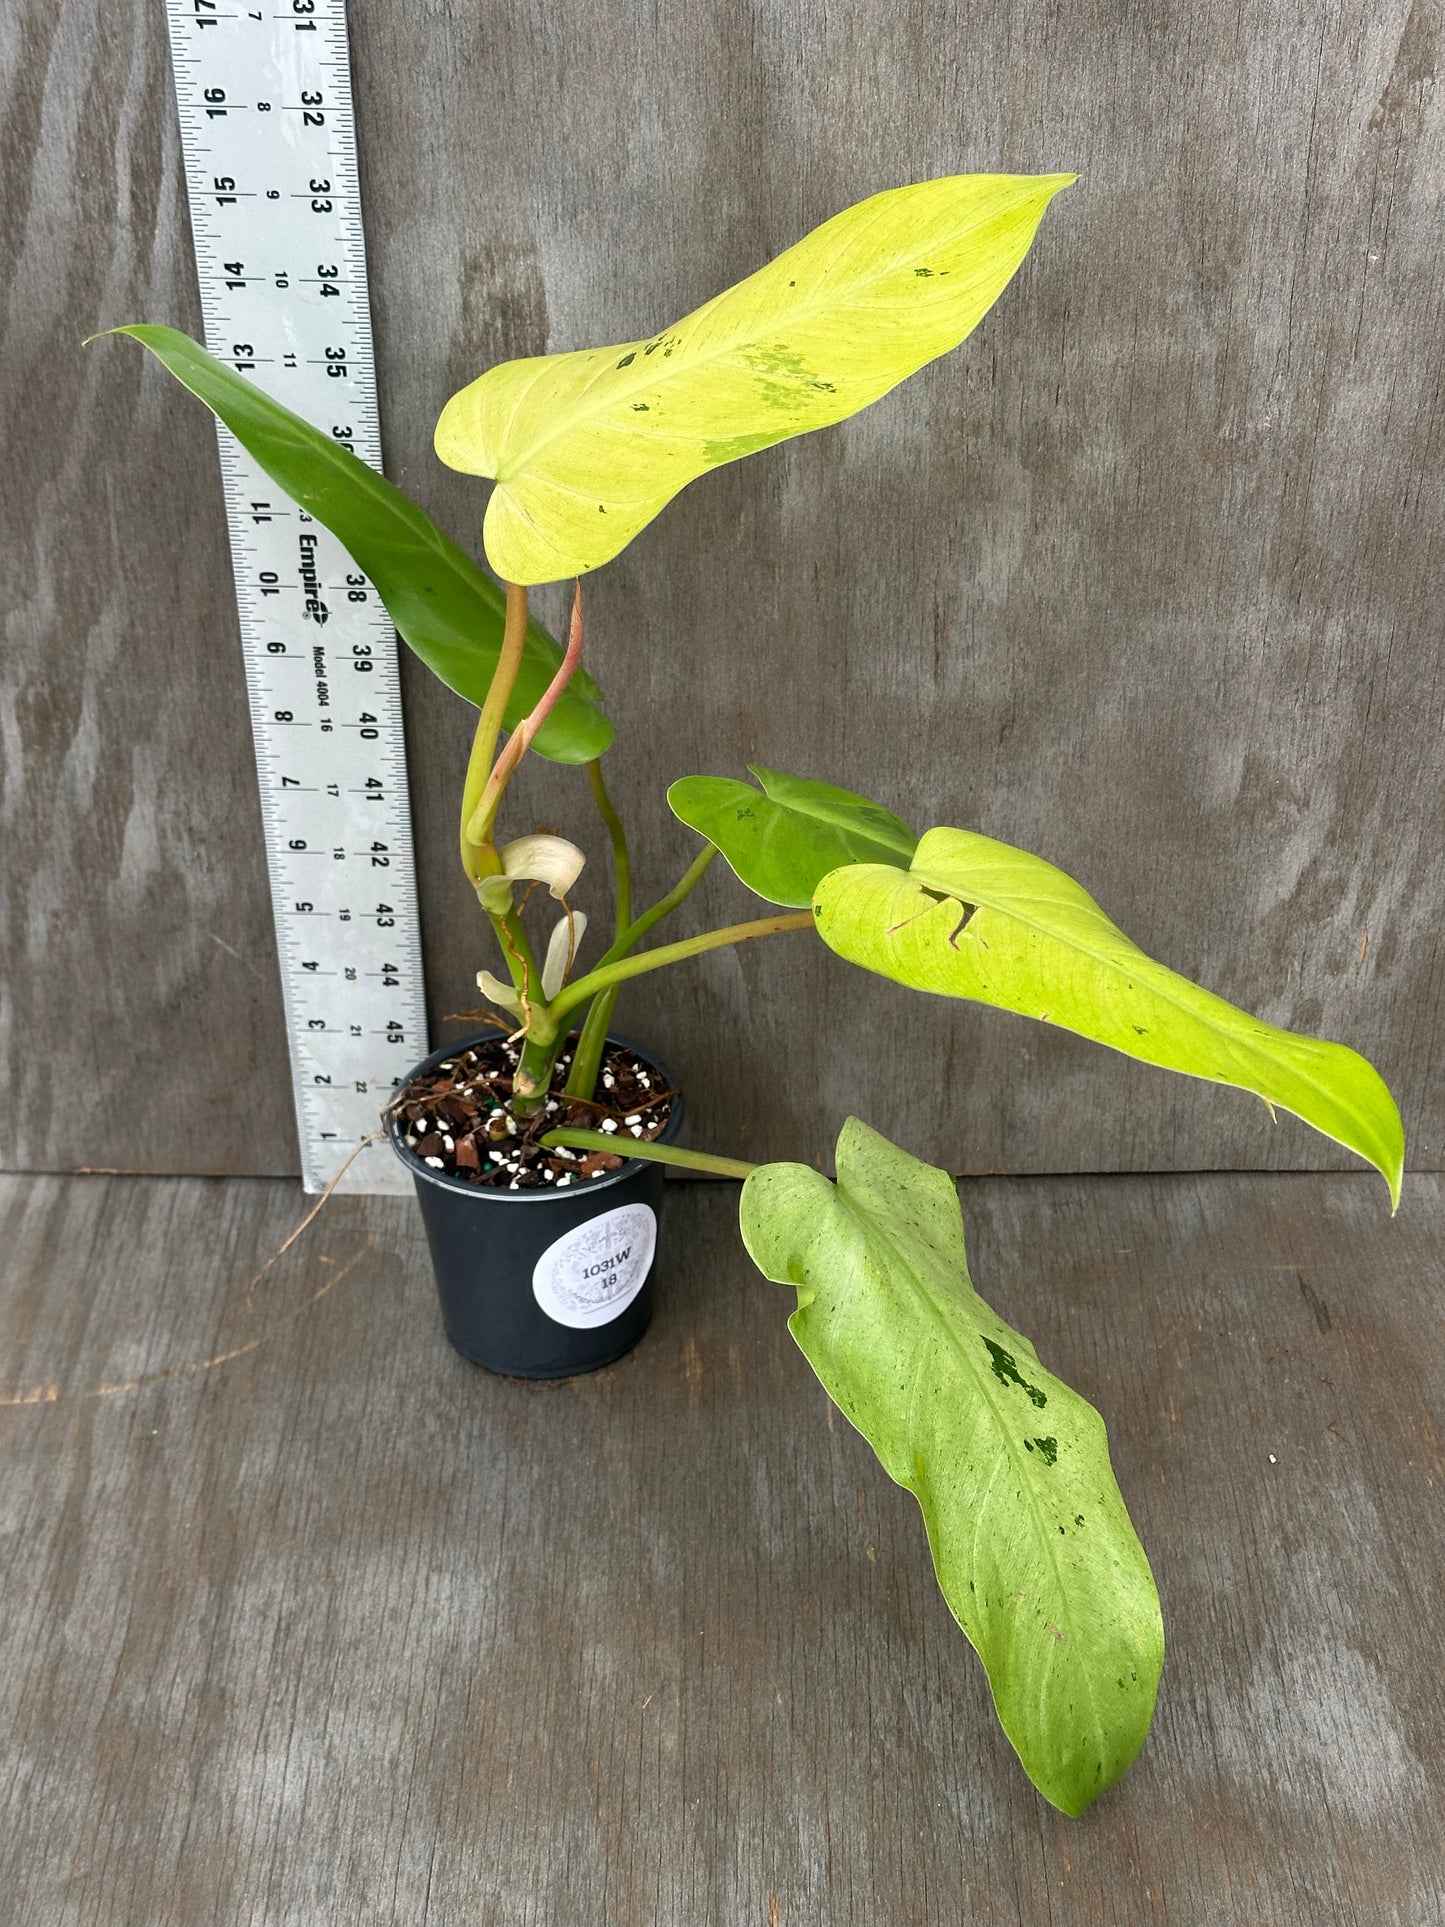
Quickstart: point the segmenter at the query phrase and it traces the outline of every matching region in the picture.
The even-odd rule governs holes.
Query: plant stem
[[[630,1141],[591,1130],[564,1127],[544,1134],[539,1141],[544,1147],[553,1148],[560,1146],[604,1151],[694,1170],[717,1176],[745,1179],[760,1167],[747,1162],[646,1141]]]
[[[464,833],[473,844],[481,845],[491,841],[492,828],[502,795],[523,756],[564,691],[580,663],[584,637],[580,585],[575,589],[567,647],[562,660],[550,684],[530,714],[517,725],[487,778]]]
[[[464,834],[463,851],[469,851],[473,871],[472,880],[478,891],[479,901],[491,924],[514,986],[523,999],[525,1008],[533,1005],[532,985],[540,985],[540,975],[532,949],[515,907],[510,905],[504,912],[489,907],[479,887],[490,878],[505,875],[502,860],[494,845],[468,846]]]
[[[511,1108],[517,1117],[533,1116],[546,1103],[556,1059],[563,1044],[563,1033],[559,1028],[551,1027],[545,1011],[538,1011],[528,1030],[514,1076]]]
[[[548,1007],[548,1016],[555,1022],[597,992],[653,970],[681,962],[711,950],[756,938],[813,926],[812,910],[799,910],[722,928],[649,951],[638,957],[624,957],[609,965],[601,965],[564,988]]]
[[[525,1022],[527,1013],[536,1014],[541,1004],[540,973],[531,945],[515,906],[504,912],[487,911],[514,985],[522,1000]]]
[[[564,1095],[585,1099],[592,1099],[619,988],[614,986],[597,994],[583,1023]],[[599,959],[598,969],[623,958],[648,931],[686,899],[718,853],[715,847],[708,843],[675,887],[621,933],[610,949]]]
[[[600,758],[591,760],[586,766],[587,779],[593,799],[607,829],[612,847],[615,889],[615,939],[620,940],[631,922],[631,877],[629,849],[623,824],[606,788]]]
[[[548,689],[529,715],[516,726],[500,757],[495,750],[521,664],[526,640],[528,601],[526,587],[508,583],[502,649],[477,722],[463,793],[460,836],[462,864],[474,888],[505,871],[491,836],[497,808],[508,781],[579,665],[583,639],[579,585],[574,601],[568,647]],[[483,903],[522,1003],[527,1036],[514,1079],[514,1108],[521,1116],[534,1112],[545,1100],[559,1044],[558,1027],[540,997],[540,978],[535,957],[515,906],[495,911]]]
[[[592,1001],[580,1030],[572,1064],[564,1091],[564,1096],[590,1100],[594,1094],[619,989],[615,986],[598,993]]]
[[[521,664],[527,630],[527,591],[524,586],[508,584],[506,588],[506,615],[501,652],[476,727],[464,787],[460,823],[461,858],[465,872],[474,886],[487,874],[499,874],[500,867],[489,871],[481,853],[490,838],[470,836],[470,825],[495,757],[496,743]]]
[[[628,927],[599,961],[597,968],[610,964],[627,955],[655,925],[680,905],[691,893],[718,853],[715,845],[707,844],[673,889],[641,915]]]

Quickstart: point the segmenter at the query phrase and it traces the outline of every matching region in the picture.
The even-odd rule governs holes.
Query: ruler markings
[[[427,1047],[395,632],[374,590],[336,538],[288,500],[222,427],[220,450],[306,1189],[319,1191],[368,1132],[394,1082]],[[380,470],[380,435],[343,0],[296,0],[292,10],[216,11],[203,0],[166,0],[207,348],[216,356]],[[384,1145],[359,1156],[340,1188],[357,1192],[405,1191],[410,1185]]]

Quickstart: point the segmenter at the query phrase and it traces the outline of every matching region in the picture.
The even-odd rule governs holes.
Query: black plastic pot
[[[651,1286],[664,1179],[662,1165],[629,1158],[619,1169],[574,1188],[513,1191],[477,1186],[428,1167],[407,1148],[394,1114],[387,1119],[388,1140],[413,1177],[433,1262],[446,1334],[457,1352],[499,1375],[551,1380],[592,1371],[621,1358],[642,1337],[653,1311]],[[436,1050],[409,1073],[406,1081],[496,1036],[484,1031]],[[611,1036],[608,1041],[636,1053],[672,1089],[671,1073],[654,1056],[626,1038]],[[671,1142],[682,1126],[683,1102],[678,1094],[660,1141]]]

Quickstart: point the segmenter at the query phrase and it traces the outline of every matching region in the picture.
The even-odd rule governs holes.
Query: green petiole
[[[543,1135],[539,1142],[546,1148],[566,1147],[607,1152],[697,1171],[714,1176],[745,1179],[758,1167],[748,1162],[652,1142],[620,1140],[615,1136],[579,1128],[561,1127]]]

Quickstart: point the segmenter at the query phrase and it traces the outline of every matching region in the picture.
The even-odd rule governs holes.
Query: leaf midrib
[[[962,890],[939,877],[911,868],[905,874],[914,883],[946,891],[949,895],[988,909],[1052,941],[1059,943],[1120,976],[1126,975],[1125,966],[1092,947],[1086,942],[1060,932],[1034,918],[1001,904],[987,895],[969,890]],[[1118,937],[1150,972],[1163,972],[1169,979],[1179,975],[1143,951],[1096,905],[1092,905],[1093,914]],[[1304,1069],[1292,1067],[1296,1076],[1327,1103],[1338,1107],[1360,1126],[1369,1123],[1352,1104],[1345,1102]],[[1235,1018],[1243,1018],[1258,1024],[1275,1036],[1283,1036],[1295,1041],[1313,1042],[1329,1048],[1334,1040],[1322,1039],[1300,1039],[1297,1035],[1242,1012],[1236,1012],[1228,1002],[1202,986],[1189,986],[1201,994],[1217,1001]],[[1181,997],[1152,980],[1148,986],[1148,991],[1194,1022],[1209,1024],[1227,1038],[1228,1032],[1189,1006]],[[1249,1048],[1249,1039],[1234,1040],[1237,1048]],[[1278,1099],[1280,1107],[1298,1116],[1283,1099]],[[1313,1128],[1322,1129],[1310,1119],[1301,1117]],[[1360,1134],[1371,1135],[1366,1128]],[[1060,1024],[1064,1030],[1072,1027]],[[1326,1130],[1323,1135],[1334,1136]],[[1170,1066],[1155,1066],[1166,1069]]]
[[[855,838],[885,851],[891,856],[906,856],[910,863],[919,841],[906,826],[900,824],[897,841],[890,842],[887,834],[882,830],[856,828],[843,814],[828,814],[821,808],[810,809],[803,803],[775,795],[766,782],[762,766],[748,765],[749,773],[754,777],[760,794],[779,809],[830,828],[844,838]],[[903,862],[888,865],[906,872],[908,864]],[[901,846],[905,838],[909,844],[906,853]],[[783,774],[767,769],[766,776]],[[751,786],[739,783],[739,788],[746,791]]]
[[[424,515],[415,521],[396,505],[383,478],[358,452],[350,455],[351,469],[343,467],[341,448],[332,445],[291,409],[271,396],[266,397],[284,419],[278,423],[257,413],[249,389],[240,384],[237,397],[251,419],[264,432],[275,436],[281,428],[291,437],[293,447],[301,448],[313,460],[319,451],[334,474],[352,474],[359,467],[366,492],[375,504],[421,539],[464,587],[485,600],[484,577],[474,581],[466,570],[464,557]],[[205,395],[182,375],[183,384],[215,414]],[[131,328],[120,328],[114,332],[129,334],[148,346],[146,335]],[[228,388],[230,371],[222,368],[215,378]],[[308,437],[294,433],[297,425],[318,436],[314,444]],[[182,337],[188,347],[195,347],[188,337]]]

